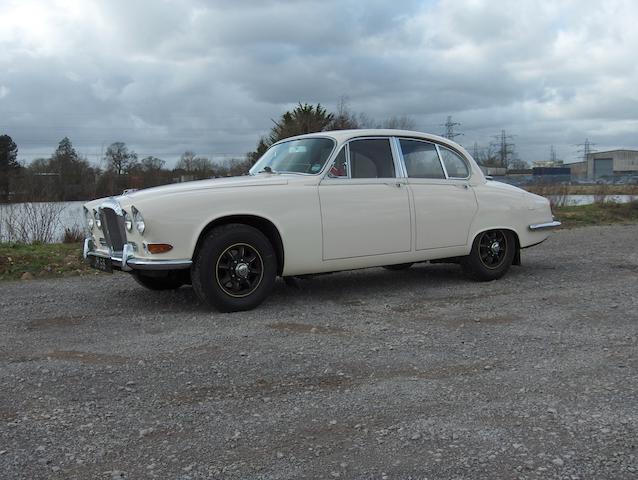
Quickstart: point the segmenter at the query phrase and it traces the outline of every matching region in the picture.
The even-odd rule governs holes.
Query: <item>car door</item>
[[[393,154],[391,138],[364,138],[352,140],[341,149],[328,173],[318,186],[321,210],[323,243],[323,259],[327,260],[404,252],[411,251],[411,219],[409,195],[405,183],[405,179],[397,177],[397,164]]]
[[[402,138],[397,140],[398,145],[408,178],[408,184],[413,196],[415,215],[415,250],[422,250],[466,245],[468,241],[469,229],[478,207],[474,191],[469,184],[470,168],[460,155],[442,146],[426,141]]]

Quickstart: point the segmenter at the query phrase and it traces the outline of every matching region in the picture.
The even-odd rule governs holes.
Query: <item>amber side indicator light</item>
[[[171,250],[172,250],[173,246],[169,244],[155,243],[150,243],[152,244],[147,244],[147,249],[150,253],[155,254],[165,253]]]

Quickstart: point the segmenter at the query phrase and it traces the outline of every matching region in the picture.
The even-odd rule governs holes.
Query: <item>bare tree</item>
[[[105,159],[109,168],[113,170],[117,175],[119,177],[126,173],[132,164],[134,164],[137,160],[137,154],[133,151],[129,151],[125,143],[121,142],[113,142],[107,149],[105,155]]]
[[[34,243],[50,243],[57,240],[56,235],[59,229],[61,216],[65,208],[63,204],[54,202],[11,204],[4,206],[0,213],[0,241],[23,243],[27,244]]]
[[[339,130],[356,129],[360,128],[355,114],[351,112],[348,106],[348,96],[342,96],[339,100],[336,113],[328,129],[331,130]]]
[[[416,124],[413,119],[407,116],[404,115],[400,116],[392,116],[385,120],[382,124],[382,128],[393,129],[409,130],[413,130],[416,128]]]

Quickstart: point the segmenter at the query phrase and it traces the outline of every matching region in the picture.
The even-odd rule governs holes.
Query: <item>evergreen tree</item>
[[[10,177],[13,173],[21,168],[17,160],[18,147],[9,135],[0,135],[0,202],[8,202],[10,191]]]

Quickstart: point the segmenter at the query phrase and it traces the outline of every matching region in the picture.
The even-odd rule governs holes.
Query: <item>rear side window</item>
[[[405,139],[401,139],[400,144],[408,176],[411,178],[425,178],[444,179],[445,175],[435,145],[427,142]]]
[[[363,139],[359,140],[354,140],[349,143],[350,161],[351,178],[395,178],[395,172],[392,153],[389,139]]]
[[[444,147],[438,147],[449,178],[467,178],[469,175],[469,170],[465,161],[456,153]]]

